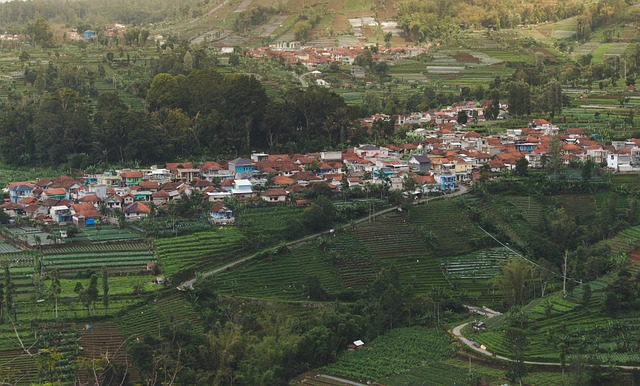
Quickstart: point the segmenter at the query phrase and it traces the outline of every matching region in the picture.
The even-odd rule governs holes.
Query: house
[[[135,201],[136,199],[137,198],[133,195],[134,194],[128,193],[123,196],[123,206],[125,206],[129,205]]]
[[[18,182],[10,183],[8,186],[10,198],[10,201],[14,203],[18,201],[23,198],[32,196],[33,192],[36,187],[36,185],[26,181],[24,182]]]
[[[51,188],[43,191],[41,197],[43,200],[50,199],[62,200],[63,199],[69,199],[69,193],[63,188]]]
[[[123,212],[125,216],[126,221],[135,221],[147,217],[151,211],[149,206],[144,203],[138,201],[131,204],[124,208]]]
[[[85,39],[89,39],[96,38],[97,36],[96,32],[91,30],[87,30],[83,32],[82,37]]]
[[[287,192],[282,188],[270,188],[260,194],[261,198],[265,201],[269,203],[285,203],[287,199]]]
[[[171,174],[171,181],[185,181],[190,182],[194,178],[198,176],[200,172],[200,169],[194,169],[192,162],[185,162],[181,163],[166,163],[165,167]]]
[[[214,179],[223,180],[231,178],[236,174],[228,170],[218,163],[213,161],[208,161],[199,166],[200,173],[200,177],[210,181],[214,181]]]
[[[59,206],[54,206],[50,208],[49,213],[49,217],[55,222],[60,225],[65,225],[68,223],[72,222],[72,215],[71,211],[69,207],[65,205]]]
[[[165,168],[166,169],[158,168],[152,166],[150,171],[146,173],[146,178],[150,181],[154,181],[160,183],[170,182],[172,175],[170,170]]]
[[[71,204],[72,222],[78,227],[94,225],[100,222],[101,216],[100,212],[90,203]]]
[[[222,202],[215,202],[211,207],[209,214],[210,221],[216,224],[232,224],[235,220],[232,210],[224,205]]]
[[[141,182],[143,181],[144,173],[140,171],[124,171],[119,173],[119,174],[121,178],[121,186],[136,186]]]
[[[250,181],[245,179],[239,179],[234,181],[234,185],[231,191],[232,195],[240,199],[244,199],[251,198],[253,195],[252,185]]]
[[[9,202],[0,206],[4,212],[12,218],[18,216],[16,215],[21,215],[25,214],[24,208],[23,206],[16,203]]]
[[[116,194],[111,194],[113,195],[108,196],[104,201],[105,206],[110,209],[121,209],[123,205],[123,198]]]
[[[160,190],[152,194],[152,200],[155,205],[160,205],[169,201],[170,197],[169,193],[164,190]]]
[[[254,164],[249,161],[242,158],[237,158],[228,162],[228,170],[236,175],[240,174],[251,173],[254,171]]]
[[[422,173],[427,172],[431,169],[431,161],[429,157],[425,155],[412,155],[408,161],[411,170]]]
[[[440,190],[445,191],[450,190],[454,190],[456,187],[456,179],[455,175],[451,174],[442,174],[438,176],[437,175],[437,180],[439,180]]]

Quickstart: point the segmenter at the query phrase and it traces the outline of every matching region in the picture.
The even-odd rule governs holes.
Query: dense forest
[[[43,18],[50,22],[75,26],[81,24],[106,24],[116,22],[128,24],[155,23],[170,19],[186,19],[199,16],[208,6],[210,0],[186,0],[178,2],[172,1],[129,0],[117,1],[102,1],[80,0],[75,1],[55,0],[36,0],[34,1],[11,1],[0,5],[0,23],[4,28],[16,33],[22,32],[26,24],[39,18]]]
[[[474,28],[500,29],[505,28],[512,28],[522,25],[529,25],[544,22],[551,22],[578,15],[580,26],[578,38],[586,39],[592,30],[615,21],[634,20],[635,13],[624,12],[628,4],[621,0],[611,0],[589,3],[579,0],[573,0],[560,2],[549,0],[534,3],[526,2],[516,2],[508,0],[494,1],[477,0],[473,1],[450,1],[434,0],[430,1],[405,0],[398,2],[399,24],[409,39],[416,41],[425,41],[447,39],[461,29]]]

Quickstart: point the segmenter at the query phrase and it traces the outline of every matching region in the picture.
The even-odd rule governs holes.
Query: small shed
[[[349,350],[353,350],[358,349],[364,347],[365,343],[361,340],[357,340],[347,345],[347,349]]]

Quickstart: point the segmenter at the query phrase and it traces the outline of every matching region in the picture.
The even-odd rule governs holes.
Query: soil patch
[[[634,251],[629,252],[628,256],[629,260],[630,261],[634,263],[640,263],[640,247],[637,248],[633,250]]]
[[[465,54],[459,54],[451,56],[458,62],[463,63],[480,63],[481,61],[480,59],[473,56],[467,53],[463,53]]]

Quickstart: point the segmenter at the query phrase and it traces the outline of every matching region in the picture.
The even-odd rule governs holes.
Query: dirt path
[[[257,255],[263,253],[260,251],[248,256],[235,260],[215,269],[204,273],[200,276],[196,277],[184,282],[177,287],[180,290],[189,289],[193,289],[193,285],[198,278],[204,278],[209,277],[243,263],[254,259]],[[289,247],[312,241],[323,235],[333,232],[333,229],[310,235],[296,240],[290,241],[284,244],[285,246]],[[455,197],[464,194],[468,191],[468,187],[461,185],[458,191],[454,192],[449,195],[422,199],[414,201],[414,204],[431,201],[438,199]],[[369,217],[365,217],[354,221],[352,224],[357,224],[368,221],[372,218],[393,212],[398,210],[398,207],[394,206],[374,213]]]

